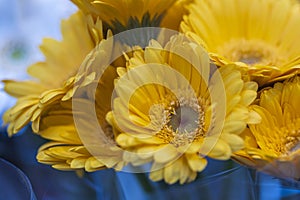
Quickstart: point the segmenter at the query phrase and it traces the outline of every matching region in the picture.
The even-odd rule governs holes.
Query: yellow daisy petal
[[[8,131],[10,135],[14,134],[31,121],[34,133],[39,131],[40,117],[50,108],[57,106],[63,101],[69,100],[78,88],[74,87],[75,82],[74,79],[84,59],[94,48],[97,44],[97,50],[107,44],[104,42],[102,31],[102,24],[97,21],[85,16],[79,11],[71,16],[68,20],[63,20],[61,27],[62,37],[62,41],[57,41],[53,39],[44,39],[40,48],[45,57],[45,61],[36,63],[28,68],[28,73],[37,81],[4,81],[5,85],[5,89],[7,93],[18,98],[17,103],[5,113],[4,120],[6,123],[10,123]],[[83,86],[92,82],[93,74],[86,76],[85,82],[82,83]],[[107,56],[110,52],[107,47],[104,57],[108,59]]]

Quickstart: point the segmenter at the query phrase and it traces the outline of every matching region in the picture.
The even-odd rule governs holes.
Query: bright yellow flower
[[[95,95],[91,93],[89,88],[84,88],[84,91],[87,91],[85,95],[75,95],[72,100],[64,101],[58,106],[54,106],[50,108],[46,115],[43,115],[41,122],[39,135],[51,141],[40,147],[37,157],[37,160],[42,163],[52,165],[54,168],[62,170],[69,170],[84,169],[89,172],[99,170],[105,168],[113,168],[120,170],[125,164],[122,159],[122,151],[115,146],[114,137],[111,126],[105,121],[105,115],[110,110],[111,94],[114,87],[113,82],[116,77],[116,69],[110,65],[107,69],[98,84]],[[100,133],[97,124],[101,126],[105,136],[102,141],[97,138]],[[92,115],[94,108],[96,111],[97,119],[93,122]],[[113,144],[111,148],[104,145],[109,142]],[[79,121],[74,120],[74,115],[81,120]],[[96,141],[96,145],[94,148],[91,144]],[[86,98],[81,98],[80,96],[86,96]]]
[[[217,65],[222,65],[233,62],[247,69],[253,80],[257,81],[260,86],[272,82],[284,79],[294,75],[300,67],[300,41],[298,37],[300,34],[300,9],[299,2],[292,0],[197,0],[188,7],[190,14],[184,17],[184,21],[181,25],[181,30],[204,45],[210,53],[211,57]]]
[[[72,2],[78,6],[83,11],[88,14],[92,14],[95,18],[99,17],[104,22],[112,29],[114,34],[127,30],[135,28],[144,27],[159,27],[168,9],[179,10],[178,5],[171,7],[177,0],[112,0],[72,0]],[[176,22],[172,22],[171,26]],[[175,21],[178,22],[178,20]]]
[[[282,83],[276,83],[273,88],[266,89],[262,93],[258,105],[253,106],[253,110],[260,114],[262,118],[261,124],[250,125],[250,130],[247,130],[242,136],[247,140],[245,150],[239,151],[234,155],[234,159],[241,163],[264,171],[276,176],[283,178],[300,179],[300,167],[299,163],[300,159],[300,110],[299,106],[300,98],[300,77],[294,77]]]
[[[45,56],[45,61],[36,63],[28,68],[28,73],[36,80],[24,81],[14,81],[10,80],[4,81],[5,85],[5,91],[18,99],[17,103],[4,114],[3,118],[6,123],[9,123],[8,132],[11,135],[16,133],[31,121],[33,130],[36,134],[39,130],[39,124],[41,116],[47,113],[49,108],[60,104],[61,101],[65,101],[71,98],[77,87],[73,87],[76,80],[76,75],[84,59],[95,47],[101,41],[103,41],[102,26],[101,21],[94,22],[91,17],[86,17],[80,12],[78,12],[62,23],[61,29],[62,33],[62,41],[57,41],[53,39],[44,39],[43,43],[40,48]],[[109,45],[105,44],[106,55],[110,50]],[[92,79],[93,73],[84,75],[88,79]],[[100,44],[98,48],[102,48]]]
[[[120,77],[115,84],[116,97],[113,101],[113,110],[107,114],[107,120],[115,127],[116,141],[125,151],[123,159],[135,165],[142,165],[146,163],[152,163],[150,178],[155,181],[164,179],[168,183],[172,184],[178,181],[182,183],[189,182],[195,179],[198,172],[202,171],[207,165],[206,156],[217,159],[225,160],[230,158],[232,152],[243,148],[243,140],[238,136],[246,127],[246,123],[257,123],[259,116],[254,112],[248,111],[248,106],[256,97],[257,84],[253,82],[243,81],[241,72],[233,66],[227,66],[215,72],[210,72],[210,65],[208,55],[200,46],[188,41],[181,36],[174,37],[163,47],[156,41],[151,41],[150,45],[144,50],[135,51],[133,57],[128,60],[127,68],[118,68],[118,73]]]

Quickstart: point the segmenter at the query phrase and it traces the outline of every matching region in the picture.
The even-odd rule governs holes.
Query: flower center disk
[[[283,62],[284,61],[281,55],[278,51],[277,48],[271,45],[259,40],[234,39],[224,44],[220,47],[219,47],[217,51],[226,58],[236,62],[242,62],[247,64],[251,66],[252,65],[277,65]]]
[[[171,116],[171,118],[168,124],[172,129],[175,133],[176,132],[180,134],[195,132],[199,125],[199,121],[198,120],[199,116],[198,112],[193,109],[190,107],[186,106],[182,106],[175,109],[175,111]]]
[[[199,100],[194,98],[184,97],[176,100],[169,101],[169,105],[165,108],[166,118],[163,128],[156,135],[156,136],[177,147],[192,143],[194,141],[205,136],[205,111]]]

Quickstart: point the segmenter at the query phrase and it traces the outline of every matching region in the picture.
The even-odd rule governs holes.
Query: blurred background
[[[42,41],[42,38],[48,37],[60,39],[60,23],[61,19],[66,18],[77,9],[70,1],[66,0],[0,0],[0,79],[27,79],[26,68],[27,66],[43,59],[43,57],[38,48]],[[3,84],[0,82],[0,109],[3,109],[8,103],[12,103],[3,92]]]
[[[191,184],[181,185],[177,184],[170,186],[162,182],[154,183],[149,180],[145,174],[131,174],[106,170],[93,173],[86,173],[64,172],[53,169],[48,166],[37,163],[35,157],[38,147],[47,141],[31,133],[30,127],[25,128],[21,133],[12,138],[8,138],[5,128],[2,124],[0,132],[0,200],[5,199],[51,199],[55,200],[74,199],[155,199],[215,199],[300,199],[298,186],[280,182],[278,179],[241,167],[230,161],[225,163],[211,160],[208,170],[201,174],[197,180]],[[77,8],[68,0],[0,0],[0,79],[12,79],[23,80],[29,78],[26,73],[26,67],[38,61],[43,60],[43,55],[39,52],[39,47],[44,37],[60,39],[60,21],[71,15]],[[2,84],[0,81],[0,114],[2,115],[5,110],[14,104],[15,100],[4,93]]]

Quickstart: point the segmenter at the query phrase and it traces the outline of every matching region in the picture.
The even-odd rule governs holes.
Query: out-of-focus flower
[[[73,106],[69,101],[61,103],[59,107],[55,107],[42,117],[39,135],[51,141],[41,147],[37,156],[39,162],[52,165],[52,167],[62,170],[69,170],[84,169],[87,171],[94,171],[106,168],[110,168],[121,169],[125,164],[122,159],[122,153],[119,148],[116,148],[113,131],[109,124],[105,120],[105,115],[111,108],[111,95],[114,87],[113,84],[114,80],[117,76],[115,67],[109,66],[100,80],[94,98],[92,93],[86,94],[89,98],[77,98],[72,100]],[[101,140],[95,139],[99,134],[97,127],[93,127],[99,123],[105,133],[105,137]],[[91,147],[86,148],[86,144],[90,144],[92,142],[96,142],[96,150],[94,151],[90,149]],[[96,109],[97,119],[97,123],[93,123],[92,114],[94,109]],[[74,123],[74,112],[76,112],[76,116],[80,119],[79,124]],[[115,148],[110,148],[104,145],[108,143],[114,144]],[[74,108],[74,104],[79,105],[81,108]],[[82,131],[85,133],[78,134],[78,131]],[[86,92],[91,90],[85,89]],[[92,153],[96,151],[96,152],[93,156]],[[76,103],[73,101],[80,101]]]
[[[234,62],[240,66],[247,69],[253,80],[257,81],[260,86],[290,77],[294,75],[300,67],[300,41],[297,39],[300,34],[300,7],[299,2],[292,0],[254,0],[250,1],[240,0],[229,0],[225,1],[221,0],[197,0],[188,7],[190,14],[184,17],[184,21],[181,25],[182,31],[204,45],[210,53],[210,55],[217,65],[222,65]]]
[[[248,107],[256,97],[257,84],[242,79],[242,73],[233,66],[226,66],[215,72],[210,72],[210,65],[208,55],[200,46],[185,39],[181,36],[174,37],[163,47],[157,42],[153,40],[145,50],[135,50],[133,57],[128,60],[127,68],[117,68],[120,77],[115,85],[117,96],[113,101],[113,110],[107,114],[107,120],[115,128],[116,142],[125,150],[124,159],[137,166],[152,162],[150,178],[155,181],[164,180],[171,184],[177,182],[183,183],[193,181],[196,177],[198,172],[202,171],[207,165],[206,155],[213,158],[222,160],[229,159],[232,152],[243,148],[243,140],[238,136],[246,127],[246,123],[255,123],[259,122],[259,116],[254,112],[249,112]],[[222,74],[218,80],[218,73]]]
[[[300,97],[300,77],[296,76],[282,83],[276,83],[273,88],[268,88],[262,91],[259,101],[259,105],[254,105],[252,109],[261,115],[262,119],[261,124],[250,125],[248,130],[242,134],[246,142],[245,149],[235,153],[233,157],[234,159],[243,164],[262,170],[278,177],[299,180],[300,178],[300,148],[300,111],[299,107]]]
[[[62,41],[58,41],[51,39],[44,39],[41,49],[45,56],[46,61],[36,63],[28,68],[28,73],[37,80],[21,81],[16,81],[8,80],[4,81],[5,85],[5,91],[18,99],[16,104],[5,113],[3,117],[5,123],[9,123],[8,132],[11,135],[15,134],[27,124],[32,121],[32,127],[34,132],[39,132],[39,124],[41,116],[45,114],[49,108],[53,109],[55,106],[59,105],[61,101],[66,101],[70,99],[77,88],[73,87],[79,67],[80,67],[84,59],[97,44],[103,40],[102,26],[101,21],[94,22],[92,18],[84,16],[80,11],[71,16],[68,20],[62,22]],[[105,54],[109,54],[109,48],[107,48]]]
[[[187,3],[189,0],[132,0],[117,0],[113,1],[107,0],[72,0],[77,6],[87,14],[92,14],[96,18],[98,17],[112,29],[113,33],[116,34],[130,29],[142,27],[160,27],[162,20],[165,28],[178,28],[179,23],[185,11],[183,7],[184,3]],[[172,18],[175,16],[173,20]]]

